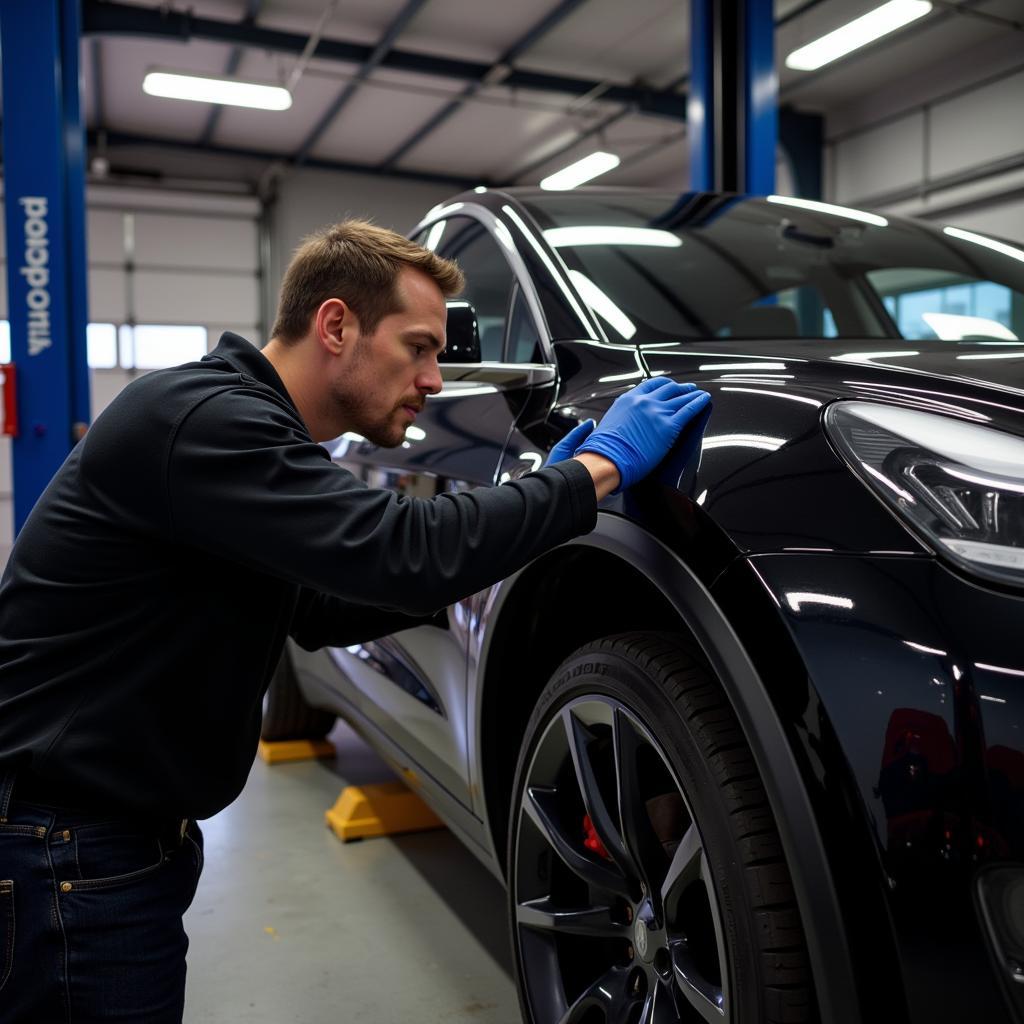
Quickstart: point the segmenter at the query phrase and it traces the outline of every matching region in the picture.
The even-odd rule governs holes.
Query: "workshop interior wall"
[[[277,181],[274,200],[269,204],[270,244],[267,293],[265,297],[265,319],[271,322],[281,279],[295,249],[306,235],[328,224],[350,217],[369,218],[379,225],[405,233],[415,225],[428,209],[462,190],[458,184],[433,183],[357,173],[349,173],[303,168],[286,173]]]
[[[851,104],[831,111],[826,118],[825,182],[827,200],[854,207],[877,208],[899,215],[923,217],[1024,242],[1024,132],[1020,130],[1024,90],[1024,60],[1017,33],[1008,32],[1001,38],[963,53],[958,61],[944,66],[940,75],[931,67],[883,90],[867,93]]]

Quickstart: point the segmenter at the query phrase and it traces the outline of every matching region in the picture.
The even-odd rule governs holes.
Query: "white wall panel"
[[[1024,242],[1024,199],[1018,199],[988,207],[958,213],[954,212],[942,220],[965,229],[1017,241]]]
[[[341,173],[311,169],[305,169],[286,175],[280,184],[274,214],[269,290],[275,302],[281,279],[295,249],[306,235],[323,226],[347,217],[369,217],[379,225],[404,233],[416,224],[432,206],[458,192],[457,186],[406,181],[369,174]],[[267,310],[269,319],[275,311]]]
[[[852,203],[919,182],[924,174],[923,142],[924,138],[923,114],[917,112],[907,117],[846,139],[834,145],[835,201]]]
[[[87,226],[87,244],[89,261],[93,263],[121,263],[125,260],[123,214],[119,211],[89,209],[88,213]]]
[[[1022,153],[1024,149],[1024,71],[935,105],[932,111],[930,138],[930,177],[940,177]]]
[[[258,283],[255,274],[226,274],[138,270],[134,275],[135,316],[137,323],[188,324],[251,322],[256,316],[258,308]]]
[[[265,342],[259,327],[255,324],[245,325],[234,324],[230,325],[218,324],[208,324],[208,350],[211,351],[216,348],[222,334],[226,331],[230,331],[242,337],[258,348],[262,348]]]
[[[88,289],[89,317],[92,322],[124,323],[128,317],[126,298],[126,283],[125,272],[121,269],[90,268],[88,274]]]
[[[106,408],[127,384],[140,375],[131,371],[116,369],[107,370],[91,370],[90,375],[90,385],[91,417],[93,422]]]
[[[134,217],[135,247],[135,262],[141,266],[192,267],[256,270],[258,263],[257,229],[254,220],[145,213],[136,213]]]

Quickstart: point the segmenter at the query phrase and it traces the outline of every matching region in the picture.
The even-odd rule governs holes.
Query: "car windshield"
[[[611,342],[653,343],[692,338],[902,338],[937,344],[967,340],[1006,345],[1024,337],[1024,247],[955,227],[932,227],[855,210],[783,197],[754,198],[693,194],[685,196],[575,193],[536,196],[523,201]]]

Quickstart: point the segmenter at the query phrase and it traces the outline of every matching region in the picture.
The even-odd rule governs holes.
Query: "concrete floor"
[[[346,784],[390,780],[392,773],[346,726],[340,724],[331,737],[339,748],[338,760],[268,766],[257,759],[243,794],[231,807],[201,825],[206,839],[206,864],[195,900],[184,921],[190,939],[185,1024],[326,1024],[330,1022],[512,1024],[520,1019],[510,968],[504,889],[447,830],[343,844],[324,826],[323,815]]]

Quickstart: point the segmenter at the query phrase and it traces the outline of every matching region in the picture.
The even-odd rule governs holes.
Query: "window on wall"
[[[904,338],[923,340],[991,339],[1013,341],[1024,336],[1018,293],[999,283],[924,269],[907,268],[871,271],[867,276]]]
[[[158,369],[198,360],[207,354],[207,329],[201,326],[155,325],[118,326],[111,323],[89,323],[87,327],[87,342],[88,364],[91,369]],[[0,363],[11,362],[10,324],[8,320],[0,320]]]
[[[117,332],[116,326],[111,323],[89,323],[87,327],[87,340],[88,364],[90,368],[110,369],[118,367]]]
[[[141,324],[133,326],[123,325],[119,331],[120,364],[123,368],[150,369],[164,368],[202,359],[207,353],[207,329],[201,326]]]

